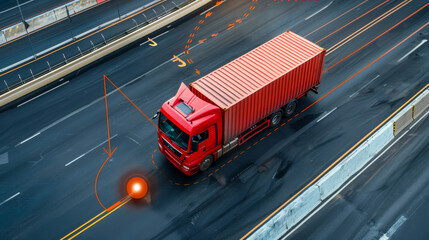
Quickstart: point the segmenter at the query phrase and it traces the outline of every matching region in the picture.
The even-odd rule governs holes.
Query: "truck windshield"
[[[167,118],[166,116],[161,113],[160,114],[159,123],[159,127],[162,132],[173,142],[183,149],[186,150],[188,149],[189,139],[189,135],[184,132]]]

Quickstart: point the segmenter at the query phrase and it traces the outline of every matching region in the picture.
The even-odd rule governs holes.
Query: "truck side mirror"
[[[194,140],[195,139],[192,139],[191,144],[191,148],[192,152],[197,152],[198,150],[198,148],[199,142]]]
[[[154,116],[151,118],[154,119],[158,118],[159,114],[160,114],[160,110],[158,110]]]

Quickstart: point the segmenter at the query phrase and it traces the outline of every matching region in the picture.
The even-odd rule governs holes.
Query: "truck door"
[[[212,125],[206,130],[205,130],[199,134],[195,135],[192,137],[192,141],[194,141],[198,142],[198,151],[194,153],[196,158],[202,158],[208,155],[216,145],[216,137],[217,139],[216,133],[217,135],[216,130],[214,125]]]

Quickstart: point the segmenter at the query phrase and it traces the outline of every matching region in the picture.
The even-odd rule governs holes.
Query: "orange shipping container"
[[[223,110],[223,144],[227,143],[292,100],[304,94],[314,87],[320,84],[324,58],[326,50],[296,34],[288,31],[275,38],[190,84],[191,91],[202,99],[218,106]]]

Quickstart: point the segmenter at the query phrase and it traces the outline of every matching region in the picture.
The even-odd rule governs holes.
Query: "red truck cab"
[[[214,161],[269,127],[275,128],[279,126],[282,116],[292,117],[297,107],[298,100],[311,91],[317,93],[317,86],[320,84],[324,58],[326,50],[302,37],[288,31],[212,72],[189,84],[189,88],[182,83],[176,95],[163,104],[159,114],[158,131],[158,138],[159,148],[169,161],[187,175],[191,175],[201,171],[207,170]]]
[[[162,105],[159,116],[158,141],[160,150],[166,157],[171,162],[185,174],[190,175],[194,174],[200,170],[206,170],[211,164],[215,160],[216,154],[212,155],[212,159],[206,161],[213,161],[200,164],[203,158],[216,152],[222,146],[222,120],[220,108],[199,98],[190,91],[186,85],[182,83],[176,95]]]

